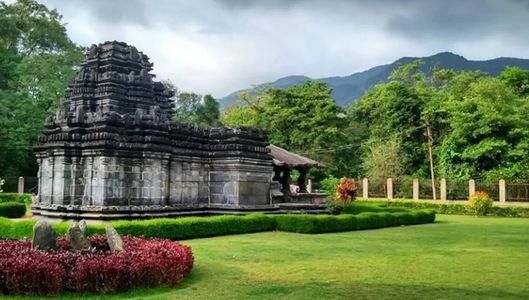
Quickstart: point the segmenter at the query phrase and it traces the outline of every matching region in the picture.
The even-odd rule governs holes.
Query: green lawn
[[[309,235],[280,232],[272,232],[190,240],[184,242],[193,246],[196,259],[196,266],[191,276],[178,288],[163,288],[138,290],[125,294],[113,295],[113,298],[168,299],[246,299],[250,298],[267,299],[352,299],[529,299],[529,219],[501,218],[479,218],[467,216],[438,215],[438,223],[433,224],[331,234]]]

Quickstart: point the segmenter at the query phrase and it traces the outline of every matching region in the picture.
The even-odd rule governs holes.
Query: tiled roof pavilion
[[[278,166],[293,169],[302,168],[321,167],[325,167],[322,163],[289,151],[280,147],[270,144],[269,147],[271,149],[270,153],[273,157],[273,161],[274,165]]]
[[[269,147],[271,156],[273,157],[274,171],[274,175],[273,180],[280,182],[282,187],[281,191],[286,195],[290,195],[290,171],[294,169],[299,172],[298,182],[297,183],[299,187],[299,193],[307,193],[307,173],[310,168],[315,167],[325,167],[322,163],[289,151],[280,147],[270,144]]]

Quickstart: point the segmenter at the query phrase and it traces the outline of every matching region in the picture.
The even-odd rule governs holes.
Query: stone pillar
[[[368,199],[368,193],[369,185],[368,180],[367,178],[363,178],[362,183],[363,184],[362,189],[363,195],[363,199]]]
[[[505,203],[506,201],[506,184],[505,180],[501,179],[503,180],[499,180],[499,202],[501,203]]]
[[[440,197],[441,201],[446,201],[447,199],[447,193],[446,178],[445,180],[444,178],[440,180]]]
[[[312,180],[310,179],[308,179],[307,189],[308,193],[312,193]]]
[[[414,180],[413,178],[413,200],[419,200],[419,179],[415,178]]]
[[[470,179],[468,183],[469,187],[469,197],[471,197],[475,192],[475,180],[471,179]]]
[[[297,170],[299,171],[299,175],[297,183],[299,188],[299,193],[307,193],[306,179],[307,177],[307,169],[302,168],[302,169]]]
[[[393,183],[392,178],[388,178],[387,181],[387,197],[389,200],[393,200]]]
[[[19,194],[23,194],[24,192],[24,177],[19,177],[18,180],[18,192]]]

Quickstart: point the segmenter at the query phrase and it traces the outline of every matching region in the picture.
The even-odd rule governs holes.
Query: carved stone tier
[[[152,65],[147,56],[135,48],[124,43],[114,41],[92,46],[88,51],[76,77],[66,90],[64,102],[56,114],[46,120],[43,135],[39,137],[35,150],[39,166],[39,193],[32,212],[36,215],[59,218],[89,218],[102,219],[163,216],[189,212],[262,210],[272,209],[269,193],[272,170],[272,159],[269,153],[267,138],[263,131],[251,128],[204,128],[170,121],[173,113],[172,94],[161,83],[153,80]]]

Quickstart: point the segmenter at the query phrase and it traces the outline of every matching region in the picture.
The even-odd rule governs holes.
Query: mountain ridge
[[[333,89],[332,96],[339,105],[345,106],[357,100],[367,89],[376,84],[386,82],[388,77],[394,69],[401,65],[407,64],[419,59],[423,61],[420,70],[429,74],[434,67],[440,68],[453,69],[457,71],[468,70],[478,70],[493,75],[497,75],[508,66],[519,67],[525,69],[529,69],[529,59],[510,57],[499,57],[487,60],[469,60],[462,56],[448,51],[444,51],[425,57],[402,57],[391,63],[375,66],[366,70],[343,76],[334,76],[319,78],[312,78],[302,75],[293,75],[282,77],[272,82],[264,83],[276,88],[284,88],[310,80],[316,80],[323,81]],[[240,93],[244,91],[249,91],[251,95],[256,93],[254,88],[239,90],[219,99],[220,107],[226,107],[236,102]]]

